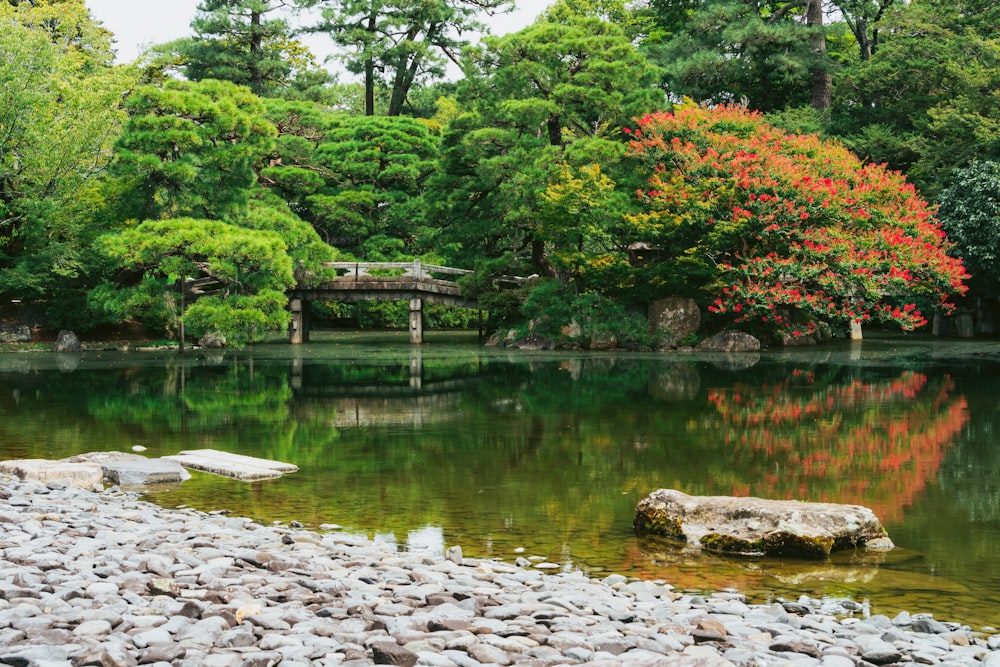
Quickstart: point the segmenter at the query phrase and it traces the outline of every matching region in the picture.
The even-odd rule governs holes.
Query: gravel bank
[[[174,666],[425,665],[453,667],[488,665],[716,666],[775,665],[842,667],[912,663],[958,667],[1000,667],[1000,636],[980,636],[963,627],[921,615],[840,617],[816,600],[750,606],[735,592],[705,597],[683,594],[662,583],[630,581],[616,574],[597,581],[578,574],[546,574],[534,568],[483,560],[462,559],[453,549],[445,559],[402,554],[352,535],[263,526],[241,518],[183,510],[166,510],[115,489],[97,493],[0,477],[0,664],[34,666]]]

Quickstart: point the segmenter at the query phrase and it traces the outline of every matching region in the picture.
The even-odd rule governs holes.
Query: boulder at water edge
[[[32,333],[29,326],[21,324],[12,324],[0,323],[0,343],[23,343],[32,341]]]
[[[755,337],[744,332],[727,330],[719,333],[699,343],[696,348],[698,351],[713,352],[755,352],[762,349],[761,341]]]
[[[74,332],[67,330],[60,330],[52,348],[56,352],[78,352],[82,350],[81,342]]]
[[[711,550],[743,555],[782,555],[825,559],[832,551],[862,547],[884,550],[891,549],[893,545],[880,521],[870,509],[855,505],[776,500],[747,497],[709,496],[691,496],[672,489],[659,489],[638,503],[634,524],[637,533],[658,535],[680,540]]]
[[[672,297],[655,301],[649,305],[647,314],[651,329],[662,336],[664,347],[674,347],[683,339],[690,335],[698,332],[701,324],[701,315],[697,303],[692,299],[686,299],[678,297]]]

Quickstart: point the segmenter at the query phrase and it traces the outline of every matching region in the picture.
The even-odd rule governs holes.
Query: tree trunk
[[[264,75],[259,63],[262,46],[261,23],[261,13],[258,11],[252,11],[250,21],[250,40],[251,86],[255,94],[261,95],[263,91]]]
[[[364,63],[365,73],[365,116],[375,116],[374,103],[375,79],[375,61],[369,52]],[[373,13],[368,19],[366,30],[374,36],[377,26],[376,17]]]
[[[812,71],[812,97],[811,106],[816,109],[822,111],[829,109],[831,102],[832,78],[826,66],[826,41],[823,29],[823,12],[821,0],[809,0],[807,12],[807,25],[813,30],[810,37],[811,45],[816,56]]]
[[[546,121],[546,127],[550,145],[560,147],[562,146],[561,120],[558,114],[551,114]]]
[[[388,112],[389,116],[401,116],[402,109],[417,73],[421,60],[420,53],[414,53],[410,58],[398,63],[391,92]],[[412,39],[416,38],[415,30],[407,36]]]
[[[857,29],[855,35],[859,48],[859,56],[862,61],[866,61],[870,60],[873,53],[871,40],[868,37],[868,24],[866,19],[859,19],[857,22]]]

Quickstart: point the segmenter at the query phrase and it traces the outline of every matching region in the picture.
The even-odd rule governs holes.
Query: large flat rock
[[[42,459],[20,459],[0,462],[0,473],[12,474],[23,480],[29,480],[45,483],[56,482],[83,489],[89,489],[102,486],[103,482],[103,471],[101,465],[97,463],[91,463],[60,461],[53,461]]]
[[[46,483],[57,482],[80,488],[89,489],[102,486],[105,482],[122,486],[132,487],[158,484],[179,483],[190,478],[190,473],[177,462],[158,458],[150,458],[130,453],[114,451],[100,451],[87,453],[55,461],[40,459],[15,460],[0,462],[0,472],[14,474],[20,478]]]
[[[110,462],[102,465],[106,482],[125,487],[161,484],[176,484],[190,479],[191,475],[182,465],[175,461],[159,458],[140,461],[128,461]]]
[[[638,503],[634,524],[637,533],[659,535],[679,540],[711,550],[744,555],[782,555],[825,559],[832,551],[864,547],[883,550],[891,549],[893,545],[880,521],[870,509],[856,505],[776,500],[746,497],[710,496],[691,496],[672,489],[659,489]]]
[[[113,451],[91,452],[63,459],[66,463],[96,463],[101,466],[105,482],[125,487],[131,487],[180,483],[192,477],[179,463],[161,458],[149,458],[138,454]]]
[[[228,477],[243,481],[253,481],[276,478],[285,473],[298,471],[298,467],[293,464],[242,455],[211,449],[185,450],[175,455],[162,458],[175,461],[186,468]]]

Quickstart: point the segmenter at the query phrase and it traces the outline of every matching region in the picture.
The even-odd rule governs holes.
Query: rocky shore
[[[264,526],[228,515],[163,509],[115,488],[95,492],[0,477],[0,664],[44,667],[98,665],[109,667],[139,665],[197,667],[395,664],[470,667],[482,665],[726,666],[777,665],[844,667],[914,663],[925,665],[1000,667],[1000,635],[988,636],[926,615],[866,616],[861,606],[810,599],[751,606],[736,592],[705,597],[676,591],[667,583],[636,581],[615,574],[598,581],[576,573],[546,574],[526,561],[515,564],[462,558],[458,549],[450,549],[445,558],[403,554],[344,532],[318,533],[286,526]]]

